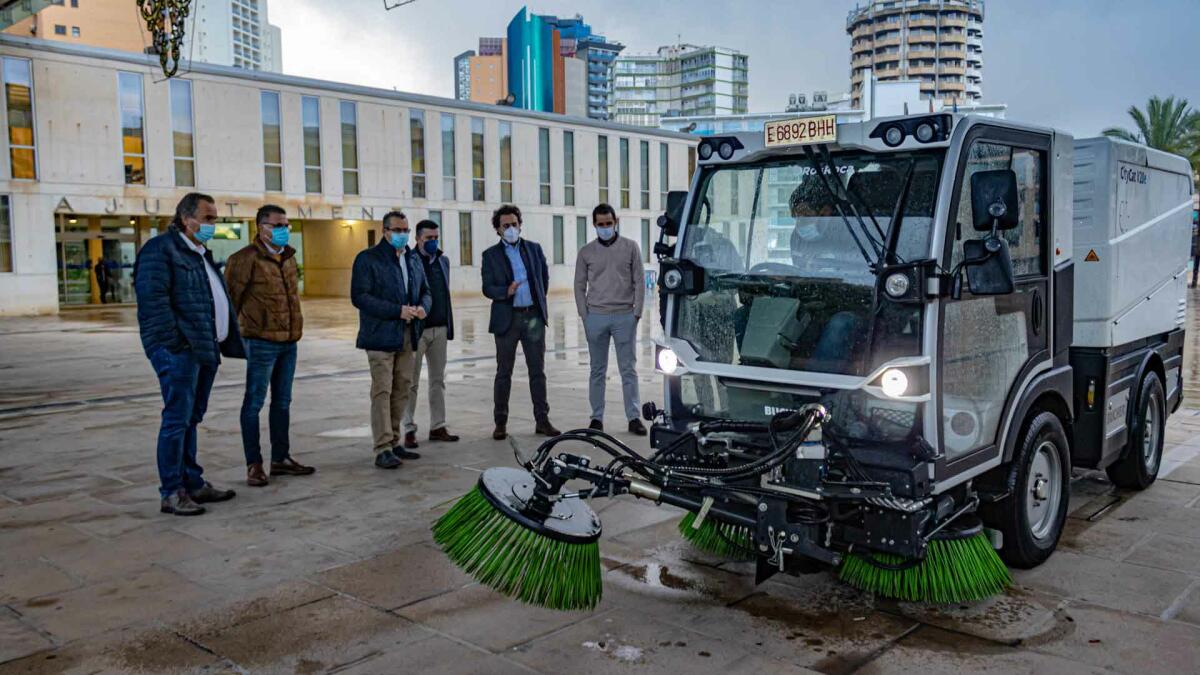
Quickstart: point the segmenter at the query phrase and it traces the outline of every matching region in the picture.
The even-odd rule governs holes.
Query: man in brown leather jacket
[[[270,476],[314,474],[315,468],[299,464],[290,454],[289,431],[289,413],[292,385],[297,356],[297,344],[302,334],[303,323],[298,290],[298,270],[294,248],[288,245],[290,225],[282,207],[267,204],[256,213],[257,232],[253,242],[227,259],[225,273],[230,300],[235,310],[245,343],[247,360],[246,388],[240,415],[241,432],[248,471],[247,484],[255,487],[268,485],[268,476],[264,470],[260,444],[259,413],[265,402],[268,386],[271,394],[269,421],[271,452]]]

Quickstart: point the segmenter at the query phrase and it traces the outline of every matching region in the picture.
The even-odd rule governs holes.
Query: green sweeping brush
[[[505,595],[530,604],[561,610],[594,609],[602,596],[601,565],[597,541],[601,531],[598,518],[582,500],[573,498],[555,501],[549,516],[540,516],[529,509],[535,480],[528,472],[509,468],[492,468],[484,472],[478,483],[432,526],[434,539],[453,562],[479,582]]]
[[[964,518],[941,531],[929,542],[925,558],[916,564],[908,564],[904,558],[888,554],[875,554],[870,561],[857,554],[850,554],[844,557],[839,573],[841,580],[853,586],[879,595],[904,601],[949,604],[979,600],[1003,592],[1011,583],[1009,572],[982,529],[982,524],[974,518]]]
[[[707,516],[698,527],[695,526],[696,514],[688,512],[678,525],[681,536],[697,549],[713,555],[740,561],[750,560],[754,558],[753,535],[749,528],[719,521]]]

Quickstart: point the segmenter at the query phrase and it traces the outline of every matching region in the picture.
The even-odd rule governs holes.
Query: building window
[[[410,119],[411,166],[412,176],[412,198],[426,198],[425,144],[425,136],[424,132],[425,126],[424,111],[410,110]]]
[[[466,266],[473,265],[473,238],[472,213],[468,212],[461,212],[459,215],[459,264]]]
[[[319,98],[306,96],[301,99],[302,107],[302,121],[305,173],[305,191],[309,193],[318,193],[322,192],[321,181],[320,123]]]
[[[608,137],[602,135],[598,137],[598,177],[599,191],[598,202],[609,204],[609,177],[608,154]]]
[[[642,140],[639,147],[640,153],[640,171],[641,209],[646,210],[650,210],[650,178],[649,174],[650,158],[649,142]]]
[[[501,197],[501,203],[511,203],[513,192],[512,167],[512,127],[510,122],[502,121],[499,124],[500,177]]]
[[[576,226],[577,250],[581,249],[588,241],[588,224],[586,216],[577,216]]]
[[[442,113],[440,117],[441,123],[441,137],[443,180],[443,200],[456,200],[456,186],[455,143],[455,118],[453,114]]]
[[[565,257],[564,248],[564,218],[560,215],[555,215],[552,217],[553,229],[553,264],[559,265],[564,264]]]
[[[574,148],[574,135],[572,131],[564,131],[563,136],[564,170],[564,206],[575,206],[575,171]]]
[[[539,128],[538,133],[539,155],[539,194],[540,204],[545,205],[551,204],[550,166],[550,137],[548,128]]]
[[[72,26],[71,31],[72,37],[77,38],[81,36],[80,28],[77,26]]]
[[[260,103],[262,123],[263,152],[265,187],[266,191],[282,191],[282,166],[279,95],[275,92],[262,91],[260,95]]]
[[[77,8],[79,7],[78,0],[71,0],[71,7],[73,8]]]
[[[194,139],[192,97],[192,84],[190,80],[172,79],[169,82],[174,160],[175,185],[179,187],[195,187],[194,156]]]
[[[651,237],[650,220],[644,217],[641,221],[641,245],[643,261],[648,263],[650,260],[650,254],[651,248],[650,239]]]
[[[341,101],[340,106],[343,177],[343,193],[349,195],[359,195],[359,175],[357,145],[357,107],[355,102],[349,101]]]
[[[620,198],[620,205],[622,209],[626,209],[630,208],[630,181],[629,174],[630,170],[629,141],[627,138],[620,138],[619,143]]]
[[[12,242],[12,230],[10,208],[10,197],[6,195],[0,195],[0,273],[10,273],[14,271],[14,260]]]
[[[12,179],[37,179],[31,70],[29,61],[24,59],[3,58],[3,78],[10,152],[10,164]]]
[[[669,146],[665,143],[660,143],[660,167],[659,171],[660,175],[660,209],[665,210],[667,206],[667,195],[669,191]]]
[[[54,33],[57,35],[66,36],[66,25],[54,25]]]
[[[472,174],[472,200],[481,202],[486,200],[484,129],[484,122],[483,118],[471,117]]]
[[[442,219],[442,211],[438,210],[431,210],[428,214],[428,219],[438,224],[439,228],[441,227]]]
[[[142,95],[142,75],[134,73],[118,72],[120,117],[122,130],[123,165],[126,184],[145,184],[144,109]]]

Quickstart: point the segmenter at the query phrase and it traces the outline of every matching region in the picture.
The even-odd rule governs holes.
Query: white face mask
[[[503,232],[503,237],[504,241],[510,244],[516,244],[520,237],[520,229],[516,226],[508,226]]]
[[[616,226],[609,226],[607,227],[596,227],[597,236],[603,241],[609,241],[616,235]]]

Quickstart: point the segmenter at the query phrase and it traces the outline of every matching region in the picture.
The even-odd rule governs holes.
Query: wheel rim
[[[1151,392],[1148,402],[1144,421],[1142,451],[1144,464],[1147,474],[1153,476],[1157,471],[1160,458],[1158,453],[1159,439],[1162,429],[1160,418],[1160,400],[1157,392]]]
[[[1062,497],[1062,468],[1057,446],[1051,441],[1042,441],[1035,452],[1029,471],[1025,503],[1027,516],[1031,533],[1035,539],[1043,540],[1048,538],[1054,527]]]

